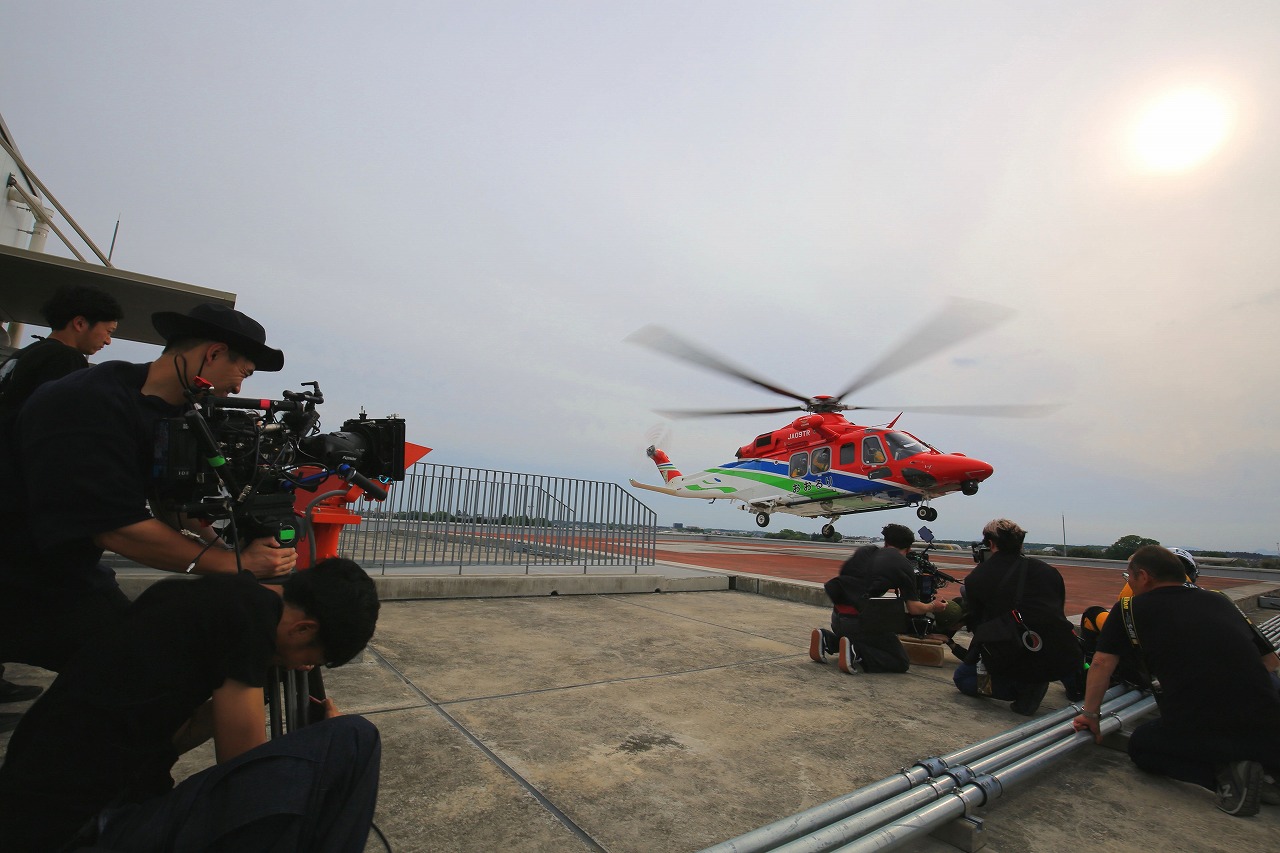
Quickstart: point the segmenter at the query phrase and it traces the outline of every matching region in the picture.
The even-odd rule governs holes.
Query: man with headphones
[[[284,354],[267,346],[264,327],[242,313],[221,304],[202,304],[183,314],[163,311],[152,316],[153,325],[167,343],[163,353],[149,364],[108,361],[38,388],[23,405],[0,452],[0,482],[7,484],[0,500],[0,661],[21,662],[60,672],[83,643],[120,616],[128,603],[111,570],[99,561],[106,550],[160,570],[193,574],[235,574],[241,568],[262,579],[282,575],[294,568],[296,553],[268,538],[254,541],[237,555],[188,538],[153,516],[149,508],[157,423],[182,413],[188,390],[204,388],[221,397],[239,393],[241,383],[257,370],[280,371]]]

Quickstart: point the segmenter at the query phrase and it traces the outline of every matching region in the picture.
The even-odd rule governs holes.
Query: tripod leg
[[[308,674],[307,709],[306,719],[308,724],[316,723],[325,719],[326,707],[326,693],[321,671],[313,668]]]
[[[281,682],[283,675],[282,671],[277,667],[271,667],[266,685],[270,736],[272,738],[278,738],[284,733],[281,703]]]

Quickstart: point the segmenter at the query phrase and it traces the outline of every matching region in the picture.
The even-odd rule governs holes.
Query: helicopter
[[[834,520],[850,514],[915,507],[917,518],[931,523],[939,516],[931,501],[956,492],[972,496],[994,472],[993,465],[961,453],[944,453],[896,425],[905,412],[1034,418],[1059,408],[1054,405],[869,406],[844,403],[845,398],[869,385],[916,364],[946,348],[985,331],[1012,316],[1012,310],[980,301],[956,298],[915,332],[911,333],[836,395],[804,396],[746,370],[661,327],[650,324],[627,337],[626,341],[797,401],[798,405],[733,410],[658,410],[668,418],[771,414],[797,411],[805,413],[785,425],[759,435],[736,451],[734,461],[684,476],[661,448],[651,444],[646,451],[664,480],[661,486],[630,480],[632,487],[681,498],[738,501],[742,510],[754,512],[757,526],[767,528],[774,512],[828,520],[821,532],[825,539],[835,539]],[[857,410],[899,412],[886,426],[869,426],[853,423],[841,413]]]

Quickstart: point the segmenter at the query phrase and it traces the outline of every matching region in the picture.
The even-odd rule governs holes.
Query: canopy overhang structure
[[[94,285],[108,292],[120,302],[125,316],[119,323],[114,338],[153,344],[164,343],[151,324],[151,314],[158,311],[173,311],[184,313],[200,303],[217,302],[233,308],[237,299],[235,294],[147,275],[8,246],[0,245],[0,321],[46,326],[39,309],[59,286],[73,284]]]

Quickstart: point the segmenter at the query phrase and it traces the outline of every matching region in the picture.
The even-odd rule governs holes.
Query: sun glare
[[[1156,172],[1179,172],[1195,167],[1210,158],[1224,143],[1231,129],[1232,119],[1231,108],[1222,96],[1208,89],[1194,88],[1167,93],[1146,106],[1134,126],[1131,138],[1132,151],[1143,167]]]

